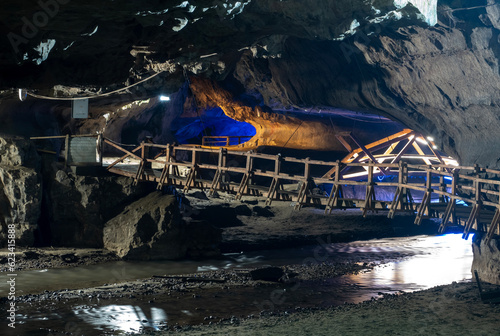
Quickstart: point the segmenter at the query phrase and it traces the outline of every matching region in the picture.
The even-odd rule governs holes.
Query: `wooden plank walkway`
[[[122,157],[107,166],[107,170],[113,173],[134,178],[134,183],[145,181],[156,182],[158,190],[166,186],[182,188],[185,192],[193,188],[206,190],[212,196],[217,190],[232,193],[240,200],[244,195],[263,196],[269,206],[276,200],[290,201],[297,210],[306,204],[324,208],[327,215],[334,209],[359,207],[364,217],[371,211],[386,210],[390,219],[400,212],[411,212],[416,215],[415,224],[420,224],[424,217],[442,218],[441,233],[450,225],[462,226],[465,240],[472,231],[486,231],[488,242],[495,235],[500,235],[500,171],[475,166],[471,167],[439,165],[414,165],[402,161],[397,164],[371,162],[359,163],[346,163],[294,158],[250,152],[228,151],[224,148],[211,149],[198,146],[179,146],[144,143],[130,151],[104,138],[104,143],[124,153]],[[355,179],[346,178],[342,172],[347,166],[350,171],[364,172]],[[392,200],[377,199],[376,194],[382,187]],[[348,188],[364,189],[363,195],[350,195],[344,190]],[[134,158],[138,165],[125,165],[124,160]],[[439,198],[437,203],[430,201]]]

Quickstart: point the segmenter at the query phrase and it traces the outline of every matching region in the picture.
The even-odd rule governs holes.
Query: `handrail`
[[[401,161],[397,163],[361,162],[351,163],[297,158],[251,152],[231,151],[222,147],[217,151],[199,146],[173,145],[163,145],[145,142],[130,151],[104,138],[102,142],[125,153],[106,168],[119,174],[121,169],[115,167],[130,156],[140,162],[136,172],[127,174],[134,177],[136,183],[141,180],[157,181],[159,189],[166,183],[183,186],[185,191],[193,187],[201,187],[205,183],[211,191],[227,188],[226,174],[235,174],[234,183],[238,186],[236,194],[237,198],[258,188],[268,188],[266,204],[271,204],[273,199],[296,199],[295,207],[299,208],[314,198],[312,190],[316,185],[332,186],[328,196],[323,196],[322,200],[326,201],[327,211],[340,206],[349,200],[341,195],[342,186],[363,186],[367,189],[363,207],[363,215],[375,206],[375,187],[391,187],[395,189],[394,201],[385,203],[390,204],[390,216],[409,207],[404,204],[407,193],[411,190],[423,193],[422,200],[417,209],[413,209],[417,216],[415,221],[418,225],[425,214],[431,214],[430,200],[434,194],[443,200],[448,200],[446,208],[440,230],[444,231],[455,211],[457,200],[469,204],[472,208],[469,218],[463,223],[465,239],[472,229],[480,230],[479,213],[485,207],[490,207],[499,213],[488,229],[488,235],[490,239],[497,231],[500,235],[500,171],[485,168],[437,164],[433,165],[411,164]],[[153,164],[159,165],[162,172],[160,177],[148,174],[145,169]],[[298,183],[298,189],[294,191],[286,191],[281,188],[284,181]],[[213,172],[213,177],[210,182],[203,182],[200,175],[202,170]],[[256,184],[251,180],[256,177],[272,180],[270,188],[267,184]],[[362,174],[354,179],[352,172],[347,173],[345,168],[356,169]],[[175,171],[183,167],[188,173],[187,177],[180,177]],[[329,177],[324,176],[324,170],[335,172]],[[157,149],[159,154],[150,156],[151,149]],[[485,173],[496,175],[491,178],[484,176]],[[256,160],[261,160],[256,168],[255,164]],[[421,176],[412,180],[411,176]],[[383,179],[378,181],[377,176]]]
[[[89,134],[75,135],[65,134],[67,135],[51,136],[37,136],[28,138],[31,140],[51,140],[64,139],[64,150],[63,154],[64,164],[65,169],[68,165],[70,157],[70,139],[79,138],[96,138],[97,144],[97,149],[100,154],[100,158],[99,165],[102,165],[102,148],[103,140],[102,134]],[[37,149],[38,152],[48,154],[57,155],[58,153],[54,151],[51,151],[43,149]]]
[[[203,136],[202,139],[202,146],[210,146],[223,147],[230,146],[231,144],[231,140],[233,139],[237,139],[238,141],[238,145],[242,144],[242,139],[244,138],[248,138],[250,139],[254,136]],[[210,140],[212,139],[222,139],[220,140]]]

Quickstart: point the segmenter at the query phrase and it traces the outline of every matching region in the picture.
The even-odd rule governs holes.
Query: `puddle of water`
[[[393,253],[411,253],[411,256],[399,261],[381,265],[368,272],[317,281],[305,281],[295,284],[253,287],[238,287],[233,289],[213,288],[204,290],[200,297],[193,297],[189,291],[155,297],[150,303],[150,297],[133,299],[123,298],[108,300],[89,300],[85,298],[68,302],[45,303],[44,308],[24,303],[19,305],[18,321],[20,329],[27,331],[20,334],[47,335],[47,328],[88,335],[121,335],[127,332],[138,332],[142,330],[157,330],[176,323],[185,324],[207,323],[212,320],[217,321],[222,317],[256,314],[263,310],[292,310],[296,307],[312,307],[336,305],[346,302],[357,303],[378,296],[378,292],[389,293],[419,290],[471,278],[470,268],[472,261],[471,243],[461,239],[461,234],[440,236],[423,236],[403,238],[394,238],[339,244],[325,244],[294,249],[266,251],[227,255],[221,260],[197,262],[144,262],[138,263],[120,262],[74,269],[20,272],[17,287],[25,292],[32,292],[40,289],[83,288],[80,284],[99,283],[109,283],[150,276],[154,274],[175,274],[200,272],[210,270],[267,265],[299,264],[316,255],[327,255],[329,261],[341,261],[353,256],[362,257],[369,260],[374,254]],[[208,316],[215,316],[207,322],[204,318]]]

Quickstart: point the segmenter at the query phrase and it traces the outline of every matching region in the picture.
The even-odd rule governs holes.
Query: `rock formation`
[[[153,187],[144,183],[137,186],[132,186],[132,179],[123,177],[113,176],[104,177],[82,176],[60,170],[56,170],[55,175],[47,174],[46,179],[46,195],[47,199],[45,203],[47,208],[46,214],[50,229],[50,241],[53,246],[94,247],[103,247],[103,230],[105,222],[121,212],[124,206],[147,194]]]
[[[476,232],[473,239],[473,252],[474,256],[473,263],[471,268],[472,272],[477,271],[480,280],[494,284],[500,285],[500,240],[497,238],[491,240],[489,244],[486,244],[485,239],[485,235]]]
[[[207,223],[198,221],[187,223],[183,222],[175,196],[169,195],[164,195],[160,192],[153,192],[147,196],[127,206],[120,215],[116,216],[105,224],[104,233],[104,247],[115,252],[118,256],[128,259],[153,260],[166,259],[179,259],[187,256],[196,257],[216,255],[221,238],[220,231]]]
[[[345,150],[341,143],[335,138],[335,131],[329,121],[325,122],[314,120],[301,119],[276,113],[265,111],[259,106],[252,108],[234,99],[231,94],[210,81],[199,78],[192,78],[190,87],[197,99],[199,100],[200,106],[207,107],[217,106],[221,108],[227,116],[235,120],[247,122],[255,127],[256,131],[256,135],[247,142],[241,145],[233,147],[239,150],[249,150],[256,149],[262,146],[284,147],[294,149],[341,151]]]
[[[16,238],[15,244],[19,246],[29,246],[33,245],[41,211],[41,201],[42,197],[41,186],[42,181],[40,173],[40,160],[33,145],[29,141],[18,138],[5,138],[0,138],[0,247],[5,247],[7,244],[8,225],[14,225],[16,230],[15,234]]]

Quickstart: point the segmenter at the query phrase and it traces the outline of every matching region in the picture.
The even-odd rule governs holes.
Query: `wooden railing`
[[[30,137],[30,140],[65,140],[61,147],[58,151],[49,150],[41,148],[37,148],[37,151],[41,153],[57,155],[61,155],[64,161],[65,167],[68,165],[77,165],[75,166],[93,164],[102,166],[102,154],[103,138],[101,134],[70,135],[68,133],[67,135],[55,136],[44,136]],[[71,160],[70,149],[70,141],[76,138],[92,138],[96,139],[96,148],[97,152],[95,157],[99,156],[99,159],[94,162],[76,162]],[[79,150],[76,147],[75,150]]]
[[[266,197],[266,204],[271,205],[274,200],[291,200],[296,210],[306,204],[323,205],[327,214],[337,208],[359,207],[365,217],[369,211],[388,210],[388,217],[393,218],[397,212],[406,211],[416,214],[415,223],[419,225],[425,216],[442,216],[440,231],[444,231],[451,223],[463,226],[464,238],[468,238],[472,230],[487,232],[487,242],[495,235],[500,235],[500,170],[484,168],[477,166],[423,165],[401,162],[397,164],[372,162],[343,163],[339,161],[326,161],[288,157],[251,152],[229,151],[223,147],[217,149],[194,146],[162,145],[144,142],[129,151],[119,144],[97,135],[75,135],[32,137],[31,140],[64,140],[59,151],[66,165],[71,164],[70,145],[71,139],[85,137],[95,138],[99,159],[96,164],[102,165],[105,144],[124,155],[105,167],[108,171],[133,178],[136,184],[141,181],[155,181],[159,190],[165,185],[180,187],[187,191],[191,188],[207,189],[210,196],[221,190],[235,194],[236,199],[241,199],[243,195],[257,195]],[[358,186],[365,188],[363,197],[348,196],[345,188]],[[392,200],[377,199],[376,189],[384,188],[392,194]],[[44,149],[38,151],[55,155],[59,152]],[[466,214],[463,218],[457,215],[458,210]],[[131,159],[136,165],[124,164]],[[438,199],[437,203],[430,201],[433,197]],[[467,205],[467,212],[459,203]],[[417,203],[414,196],[421,199]],[[357,170],[361,174],[352,174]]]
[[[325,214],[337,208],[347,208],[355,205],[361,209],[364,217],[369,211],[388,210],[388,217],[393,218],[397,212],[408,211],[416,214],[415,223],[419,225],[424,217],[441,214],[442,220],[440,230],[444,231],[451,223],[464,226],[464,238],[468,238],[472,230],[487,232],[487,240],[500,233],[500,171],[476,166],[416,165],[403,162],[396,164],[371,162],[346,164],[339,161],[326,161],[288,157],[251,152],[228,151],[225,147],[217,150],[191,146],[162,145],[144,142],[130,150],[99,135],[85,135],[97,138],[97,145],[102,155],[105,145],[122,152],[123,156],[106,166],[107,171],[134,178],[134,184],[143,181],[155,181],[159,190],[166,185],[180,187],[187,191],[191,188],[207,189],[210,196],[221,190],[234,193],[237,200],[244,195],[257,195],[265,197],[267,206],[275,200],[291,200],[296,210],[307,204],[325,206]],[[32,140],[65,139],[64,156],[67,162],[70,136],[34,137]],[[364,186],[364,197],[348,196],[344,189],[351,186]],[[460,202],[468,205],[467,220],[457,220],[456,212]],[[382,187],[393,195],[392,200],[378,200],[376,191]],[[345,177],[351,176],[354,169],[365,173],[355,179]],[[483,214],[492,214],[491,220],[481,219]],[[439,203],[430,202],[433,196],[438,197]],[[349,175],[343,173],[346,167],[350,169]],[[124,164],[131,159],[136,165]],[[421,201],[415,202],[414,196],[420,197]]]
[[[254,136],[203,136],[202,141],[202,146],[221,147],[231,146],[234,145],[239,145],[247,141],[253,137]]]

